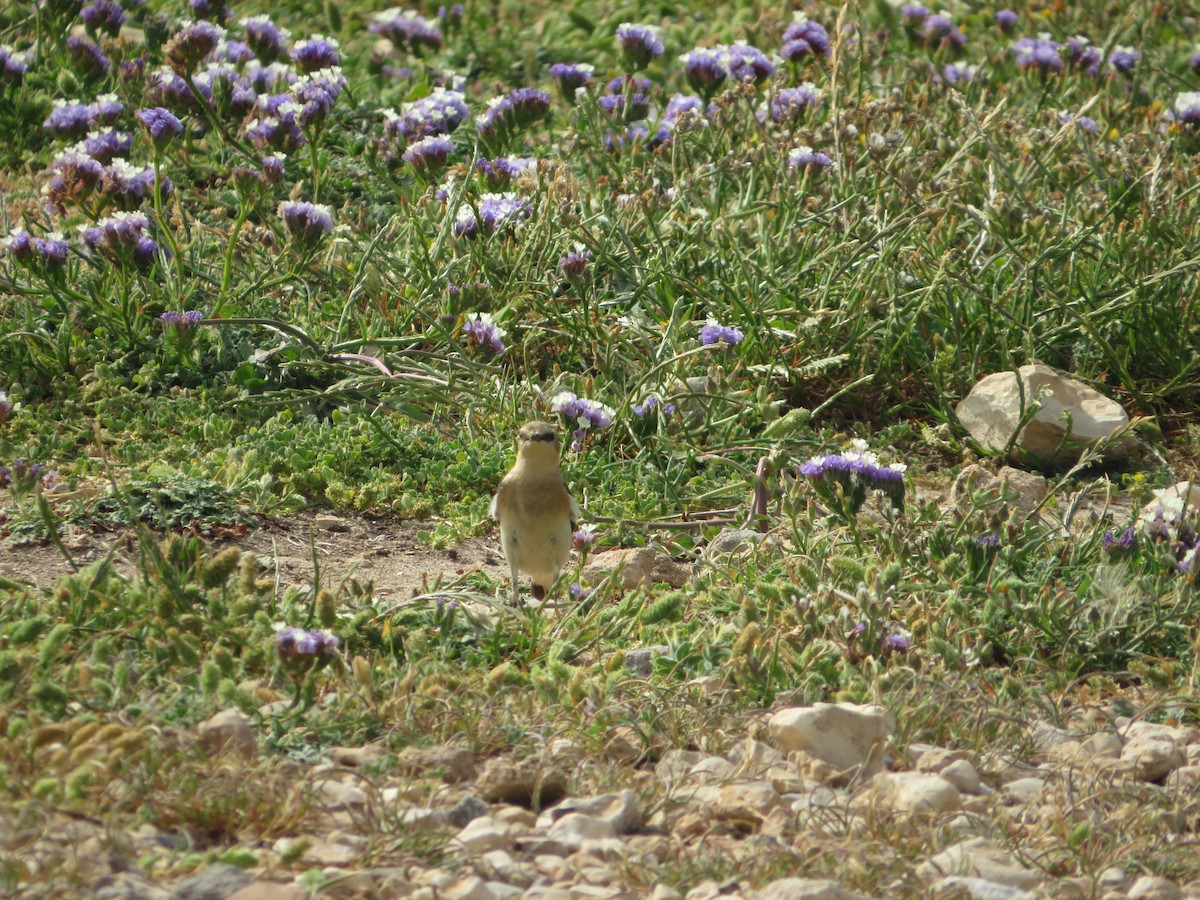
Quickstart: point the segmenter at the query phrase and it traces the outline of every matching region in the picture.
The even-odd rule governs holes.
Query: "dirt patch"
[[[479,570],[500,581],[509,574],[496,540],[475,537],[447,550],[430,550],[416,535],[432,523],[418,520],[401,522],[311,512],[291,517],[266,520],[241,534],[225,531],[212,541],[215,550],[234,545],[253,552],[271,569],[278,571],[281,585],[302,584],[312,579],[314,546],[323,584],[335,586],[347,578],[373,582],[377,602],[397,601],[417,595]],[[52,544],[0,548],[0,575],[32,583],[47,590],[72,571],[60,550]],[[111,552],[118,570],[127,575],[138,571],[138,552],[134,533],[126,532],[68,532],[63,535],[64,544],[78,566],[88,565]]]

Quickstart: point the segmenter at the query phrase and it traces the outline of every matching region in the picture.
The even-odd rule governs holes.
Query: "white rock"
[[[1157,781],[1175,769],[1186,765],[1186,752],[1176,739],[1168,733],[1152,731],[1142,731],[1129,739],[1122,749],[1120,759],[1132,764],[1134,777],[1144,781]]]
[[[1131,900],[1175,900],[1182,896],[1182,892],[1176,884],[1164,878],[1146,875],[1138,878],[1128,890],[1127,897]]]
[[[722,819],[758,823],[772,810],[781,804],[780,795],[770,783],[761,782],[753,783],[730,784],[721,787],[715,811],[716,815]]]
[[[864,896],[848,889],[835,881],[791,877],[775,881],[751,895],[756,900],[867,900]]]
[[[631,590],[644,583],[649,585],[655,562],[655,551],[651,548],[642,547],[611,550],[590,555],[586,566],[581,574],[581,578],[588,583],[595,584],[616,573],[626,590]]]
[[[492,850],[507,850],[512,848],[514,841],[510,828],[506,824],[498,822],[492,816],[483,816],[472,821],[459,832],[452,841],[459,847],[471,853],[481,853]]]
[[[1043,464],[1067,464],[1077,460],[1084,449],[1127,428],[1130,418],[1120,405],[1082,382],[1043,364],[1021,366],[1017,371],[996,372],[981,379],[958,405],[956,412],[960,422],[978,443],[990,450],[1002,451],[1017,430],[1023,416],[1035,401],[1041,406],[1020,432],[1014,446]],[[1105,458],[1111,461],[1126,458],[1136,443],[1128,436],[1108,448]]]
[[[810,707],[802,707],[782,710],[771,717],[768,724],[769,739],[776,748],[786,753],[798,750],[807,752],[843,771],[860,767],[863,773],[868,775],[881,770],[885,746],[895,727],[894,718],[881,707],[870,705],[818,703]]]
[[[327,779],[313,783],[322,803],[327,807],[334,809],[341,809],[362,808],[367,804],[368,798],[365,792],[356,786],[333,779]]]
[[[688,770],[688,775],[706,781],[726,781],[735,777],[737,773],[737,766],[724,758],[715,756],[711,756],[701,760]]]
[[[671,749],[664,753],[655,766],[655,774],[659,780],[668,781],[677,781],[686,777],[691,769],[704,758],[705,754],[698,751]]]
[[[239,710],[230,708],[216,714],[198,727],[198,740],[206,752],[212,755],[227,753],[253,758],[257,750],[254,734],[249,722]]]
[[[940,775],[908,772],[878,774],[866,796],[856,799],[856,806],[861,809],[865,806],[902,816],[925,817],[956,812],[962,808],[962,795],[956,787]]]
[[[963,759],[952,762],[941,770],[938,774],[956,787],[962,794],[980,795],[987,792],[975,767],[968,760]]]
[[[983,838],[974,838],[955,844],[918,866],[917,874],[927,882],[936,881],[947,875],[962,875],[1024,890],[1033,890],[1043,881],[1043,873],[1020,866],[1007,852]]]
[[[572,850],[578,850],[586,839],[594,839],[615,838],[617,834],[612,824],[608,821],[579,813],[568,813],[554,823],[546,834],[549,838]]]
[[[1027,777],[1013,780],[1003,785],[1001,791],[1007,801],[1020,805],[1028,805],[1038,799],[1045,784],[1045,779],[1033,777]]]
[[[1019,888],[1001,884],[976,877],[952,876],[941,879],[932,886],[933,897],[948,896],[960,900],[965,896],[971,900],[1034,900],[1036,895]]]
[[[572,798],[564,801],[542,813],[537,820],[537,828],[548,829],[557,821],[571,813],[578,813],[608,822],[613,828],[616,834],[625,834],[638,828],[641,823],[641,810],[636,793],[630,790],[601,795],[589,798]]]
[[[469,876],[455,881],[444,887],[439,889],[438,896],[443,897],[447,900],[498,900],[497,895],[483,879],[477,876]]]
[[[762,777],[771,767],[786,766],[787,761],[785,756],[767,744],[751,738],[749,738],[739,744],[727,757],[730,762],[738,766],[740,775],[744,777]]]

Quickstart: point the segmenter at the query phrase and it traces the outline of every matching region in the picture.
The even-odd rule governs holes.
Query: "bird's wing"
[[[505,488],[503,481],[499,486],[496,493],[492,498],[489,509],[489,513],[497,522],[500,519],[499,506],[501,495]]]

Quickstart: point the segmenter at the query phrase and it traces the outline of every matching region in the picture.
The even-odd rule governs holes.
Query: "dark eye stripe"
[[[551,442],[555,440],[555,436],[553,432],[540,432],[526,436],[526,439],[532,441],[538,441]]]

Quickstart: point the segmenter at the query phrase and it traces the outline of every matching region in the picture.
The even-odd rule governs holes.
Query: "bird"
[[[499,523],[502,551],[510,567],[514,605],[519,605],[518,574],[525,573],[532,577],[534,598],[541,601],[553,585],[571,550],[574,525],[581,517],[580,508],[568,490],[559,464],[559,444],[553,424],[536,420],[525,423],[518,432],[516,462],[501,482],[491,504],[490,513]]]

